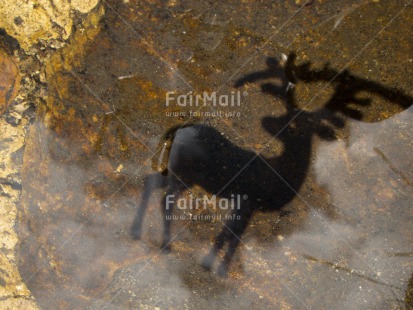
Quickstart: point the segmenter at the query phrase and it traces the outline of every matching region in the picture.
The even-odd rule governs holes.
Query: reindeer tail
[[[177,131],[180,129],[195,125],[192,123],[181,125],[177,125],[169,129],[162,137],[159,142],[154,155],[152,158],[152,169],[160,173],[165,176],[169,175],[168,174],[168,169],[169,157],[170,153]]]

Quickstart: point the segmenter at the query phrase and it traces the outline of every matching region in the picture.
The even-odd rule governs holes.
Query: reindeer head
[[[299,80],[300,75],[295,72],[301,73],[305,71],[308,75],[310,71],[310,64],[306,63],[297,67],[295,64],[296,55],[292,53],[289,56],[283,55],[280,60],[273,58],[267,58],[267,70],[253,73],[245,76],[236,82],[235,86],[238,87],[244,84],[264,79],[274,78],[278,80],[278,83],[266,82],[260,85],[262,92],[268,94],[282,101],[286,107],[287,113],[279,117],[264,117],[262,121],[263,128],[273,136],[277,136],[284,130],[300,129],[301,126],[305,136],[314,134],[325,140],[333,140],[337,138],[336,134],[336,130],[345,126],[344,119],[338,115],[337,111],[332,111],[325,107],[314,111],[307,111],[298,107],[296,103],[294,86]]]

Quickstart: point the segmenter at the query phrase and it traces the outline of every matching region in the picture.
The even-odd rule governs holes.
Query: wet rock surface
[[[38,57],[39,62],[20,57],[23,73],[34,72],[23,86],[40,98],[25,141],[20,130],[21,152],[22,196],[13,196],[13,209],[18,204],[18,264],[26,297],[32,295],[41,308],[243,309],[294,308],[348,309],[409,307],[412,260],[412,140],[411,43],[413,7],[409,1],[288,1],[284,3],[229,2],[225,3],[169,2],[163,5],[136,1],[105,1],[77,23],[68,43],[56,52]],[[163,136],[171,127],[195,122],[216,129],[226,141],[265,158],[288,156],[288,160],[272,165],[266,172],[239,182],[271,201],[283,201],[284,195],[273,197],[280,177],[293,186],[283,185],[291,198],[275,211],[269,205],[255,210],[238,237],[241,241],[232,257],[227,278],[219,277],[216,264],[210,272],[201,267],[202,260],[212,247],[223,226],[222,218],[231,212],[210,207],[198,210],[173,210],[181,219],[172,221],[172,248],[167,255],[161,249],[163,224],[160,206],[164,189],[156,191],[144,218],[141,240],[133,240],[130,230],[145,187],[144,180],[163,159],[158,149]],[[176,100],[166,105],[167,94],[190,96],[215,91],[222,95],[239,92],[240,106],[182,106]],[[201,187],[199,182],[182,195],[188,200],[211,193]],[[235,165],[244,153],[219,153],[216,157],[231,157]],[[20,276],[16,273],[4,278],[5,285],[10,285]],[[216,159],[223,176],[230,169]],[[273,171],[273,182],[260,183]],[[5,212],[14,216],[5,222],[13,225],[16,213]],[[10,109],[25,101],[18,97]],[[195,175],[207,175],[200,166]]]
[[[16,63],[17,59],[10,52],[7,48],[0,46],[0,70],[1,74],[0,81],[0,155],[0,207],[0,263],[0,304],[3,309],[14,309],[19,308],[32,309],[36,309],[36,305],[32,296],[22,279],[18,269],[16,248],[18,243],[18,235],[15,229],[18,218],[18,209],[22,185],[20,175],[23,159],[24,145],[28,120],[27,114],[25,115],[20,114],[24,110],[22,105],[16,104],[16,96],[20,91],[20,75]]]

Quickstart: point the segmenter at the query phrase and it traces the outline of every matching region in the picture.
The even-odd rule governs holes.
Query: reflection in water
[[[270,158],[266,158],[255,152],[240,148],[224,137],[216,130],[210,126],[188,124],[171,128],[163,137],[158,148],[159,155],[155,160],[161,162],[160,171],[146,177],[142,199],[132,227],[132,235],[137,239],[141,238],[142,222],[152,191],[161,188],[166,189],[162,206],[164,227],[162,247],[163,251],[170,251],[171,243],[171,221],[173,208],[168,196],[178,197],[186,190],[198,185],[210,194],[226,198],[236,195],[247,195],[248,199],[244,200],[239,207],[232,210],[231,218],[225,222],[221,231],[215,239],[214,245],[202,262],[203,268],[210,270],[218,253],[227,245],[227,249],[218,270],[219,275],[226,275],[231,261],[254,212],[258,210],[263,211],[277,211],[284,207],[297,195],[306,177],[310,163],[313,138],[316,134],[323,140],[336,140],[336,129],[344,127],[344,116],[361,121],[363,114],[355,108],[361,106],[370,106],[370,99],[359,99],[357,95],[359,91],[374,91],[404,108],[410,104],[411,98],[398,91],[386,88],[353,76],[347,71],[342,74],[327,67],[320,71],[310,71],[310,63],[298,66],[294,65],[295,55],[291,54],[287,59],[284,67],[272,57],[267,60],[268,70],[252,73],[238,80],[237,87],[248,83],[270,78],[278,78],[281,82],[277,84],[265,83],[261,85],[262,91],[284,101],[287,113],[279,117],[266,117],[261,121],[264,129],[282,142],[283,151],[281,155]],[[300,79],[305,82],[334,79],[335,92],[329,101],[320,109],[311,112],[297,108],[294,93],[294,85]]]
[[[405,111],[391,118],[381,122],[370,124],[353,120],[348,123],[350,133],[348,141],[339,141],[329,144],[321,144],[316,155],[315,169],[318,182],[328,188],[335,205],[340,206],[340,215],[348,233],[345,238],[354,251],[352,255],[347,258],[345,265],[354,271],[382,283],[381,288],[361,282],[362,288],[369,287],[380,293],[380,300],[387,300],[388,306],[392,300],[402,302],[405,288],[406,268],[411,260],[406,252],[411,249],[412,239],[410,230],[411,222],[411,203],[408,198],[413,194],[411,184],[412,176],[412,163],[410,157],[412,131],[404,126],[410,122],[413,111],[411,107]],[[365,297],[354,289],[355,300],[362,301]],[[321,255],[312,255],[319,259],[324,259],[328,252]],[[369,303],[374,304],[374,299],[368,299]],[[397,251],[401,254],[388,254]],[[349,277],[355,277],[352,272]],[[333,176],[330,171],[335,171]]]
[[[246,188],[252,197],[243,202],[245,210],[253,210],[245,228],[230,264],[230,278],[223,279],[203,270],[200,263],[222,232],[224,244],[217,261],[221,262],[233,238],[218,220],[171,222],[171,237],[182,231],[174,240],[170,255],[158,255],[163,218],[157,204],[149,204],[143,222],[141,243],[131,239],[129,232],[147,168],[146,163],[162,134],[179,121],[167,116],[165,105],[165,91],[187,93],[187,89],[166,63],[178,68],[199,91],[217,89],[264,42],[270,28],[279,30],[299,1],[279,2],[245,2],[238,10],[230,3],[216,2],[213,8],[196,1],[170,1],[164,5],[132,0],[108,1],[115,11],[108,9],[101,24],[105,29],[82,50],[75,38],[55,60],[47,75],[49,94],[47,105],[37,107],[38,123],[32,127],[26,148],[20,235],[20,271],[39,304],[45,308],[155,308],[221,309],[362,308],[390,308],[391,300],[402,300],[412,271],[411,257],[389,257],[388,252],[411,252],[411,188],[405,180],[411,180],[411,109],[382,122],[371,124],[400,112],[410,104],[410,97],[382,85],[398,85],[408,91],[410,75],[393,64],[408,63],[410,43],[398,33],[409,33],[407,18],[397,19],[396,31],[383,39],[383,46],[369,50],[350,66],[352,72],[337,76],[312,111],[304,105],[305,89],[329,82],[339,71],[323,65],[326,59],[334,59],[333,68],[343,67],[388,19],[394,9],[403,5],[402,1],[366,1],[371,10],[356,11],[336,28],[330,37],[321,30],[315,38],[310,34],[324,19],[329,32],[333,26],[327,19],[353,4],[343,1],[318,1],[302,10],[274,39],[243,72],[264,66],[263,55],[279,53],[288,45],[296,51],[299,59],[311,60],[316,69],[287,57],[287,71],[275,59],[267,58],[268,67],[239,79],[237,86],[249,93],[239,110],[243,116],[231,120],[214,118],[183,128],[161,141],[154,167],[165,175],[152,180],[167,180],[147,187],[161,187],[174,180],[172,171],[166,169],[169,163],[196,169],[192,178],[187,168],[182,174],[189,184],[197,183],[215,190],[213,180],[201,180],[208,175],[216,177],[218,186],[234,177],[213,167],[210,172],[190,160],[195,159],[207,166],[209,158],[218,157],[218,165],[224,161],[230,170],[256,155],[248,146],[263,152],[250,163],[259,168],[243,169],[246,182],[236,179],[239,188]],[[297,197],[261,159],[271,159],[270,164],[300,192]],[[168,62],[163,62],[143,45],[132,28],[138,31]],[[78,38],[86,44],[90,34],[79,27]],[[305,255],[343,267],[339,269],[307,259]],[[190,191],[196,198],[206,192],[195,184]],[[245,141],[230,133],[232,128],[245,137]],[[217,214],[211,206],[200,215]],[[206,40],[216,47],[215,51],[206,50]],[[251,198],[267,200],[247,206]],[[187,215],[186,211],[175,207],[174,214]],[[303,110],[290,124],[288,117]],[[221,91],[229,94],[234,88],[225,86]],[[366,279],[373,279],[393,286],[380,285]],[[179,158],[182,154],[190,159],[183,163]],[[257,90],[261,79],[264,93]],[[226,195],[237,187],[230,184]],[[284,152],[292,153],[290,162]],[[187,189],[181,196],[188,199]],[[223,160],[218,154],[228,154]],[[308,50],[309,45],[320,48]]]

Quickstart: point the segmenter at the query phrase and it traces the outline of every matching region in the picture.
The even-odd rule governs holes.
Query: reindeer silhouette
[[[161,160],[153,165],[160,170],[145,177],[142,200],[132,226],[132,236],[137,239],[141,238],[142,221],[152,192],[157,189],[166,188],[166,193],[163,199],[164,229],[162,247],[164,251],[170,251],[170,218],[173,208],[167,204],[167,196],[178,197],[186,190],[198,185],[213,195],[228,199],[234,195],[247,195],[249,199],[241,202],[241,206],[232,210],[233,214],[223,227],[210,252],[202,262],[203,267],[210,270],[216,256],[227,242],[228,247],[218,271],[219,275],[225,276],[230,263],[251,217],[256,210],[267,211],[279,210],[293,199],[303,183],[309,168],[313,136],[316,134],[327,140],[335,139],[334,128],[344,126],[343,120],[323,110],[308,112],[296,108],[292,103],[293,89],[285,75],[283,66],[273,58],[269,58],[267,62],[269,69],[263,73],[249,75],[237,82],[236,87],[262,78],[279,77],[283,83],[279,86],[268,83],[262,85],[263,91],[284,100],[288,112],[280,117],[265,117],[262,121],[263,128],[282,142],[284,151],[280,156],[265,158],[255,152],[241,148],[225,138],[214,128],[200,124],[189,124],[182,127],[177,126],[168,130],[161,140],[158,150]]]
[[[249,74],[237,81],[235,86],[240,87],[245,84],[271,78],[277,78],[281,80],[280,84],[268,83],[261,84],[262,91],[280,99],[284,102],[287,113],[278,117],[263,117],[262,122],[263,128],[283,143],[283,151],[281,155],[268,158],[263,157],[255,152],[241,148],[225,138],[214,128],[200,124],[190,124],[174,127],[167,131],[159,143],[153,166],[158,172],[145,176],[142,200],[133,223],[131,232],[133,237],[137,239],[141,237],[142,223],[151,193],[157,189],[166,189],[162,207],[164,218],[164,226],[162,248],[166,252],[170,251],[170,235],[171,223],[169,219],[174,209],[167,202],[167,196],[177,197],[195,185],[202,187],[205,191],[222,198],[229,198],[235,195],[247,195],[248,199],[241,202],[241,207],[233,209],[230,219],[225,222],[209,253],[202,261],[202,266],[210,271],[218,253],[227,245],[227,249],[217,271],[218,275],[225,276],[236,250],[254,212],[258,210],[265,212],[278,211],[292,201],[304,182],[309,169],[313,139],[316,135],[325,140],[336,140],[336,130],[344,127],[345,123],[339,113],[358,119],[362,116],[359,112],[346,107],[350,103],[367,106],[371,101],[356,99],[357,92],[365,90],[372,91],[405,107],[411,105],[411,98],[396,90],[386,89],[377,84],[355,77],[344,71],[343,77],[333,80],[336,91],[324,107],[311,112],[300,109],[295,105],[294,84],[297,80],[309,82],[322,80],[332,82],[332,77],[341,76],[338,72],[326,66],[320,71],[311,71],[309,63],[295,67],[295,55],[291,54],[284,63],[273,58],[267,58],[267,70]]]

